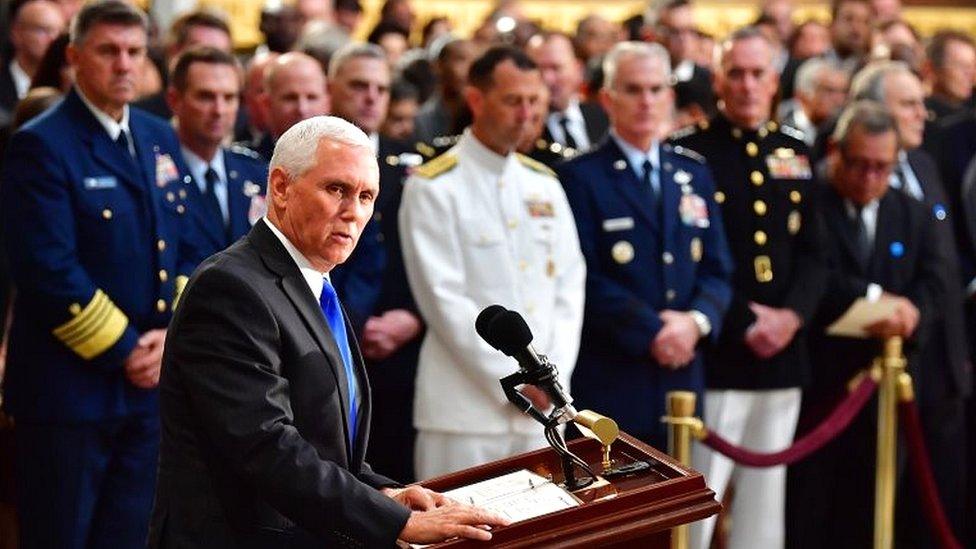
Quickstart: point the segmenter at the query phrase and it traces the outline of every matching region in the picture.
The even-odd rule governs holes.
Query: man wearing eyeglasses
[[[825,241],[829,273],[826,294],[811,328],[812,383],[804,393],[803,424],[815,425],[845,396],[849,379],[872,362],[882,348],[884,338],[898,336],[908,340],[909,371],[916,370],[917,349],[923,348],[943,305],[949,280],[945,247],[939,244],[939,231],[928,208],[907,193],[889,190],[889,179],[896,166],[899,144],[896,120],[880,103],[859,100],[844,110],[834,134],[827,159],[829,184],[821,189],[821,209],[828,237]],[[871,544],[874,500],[875,408],[869,404],[842,435],[791,469],[791,500],[802,504],[802,509],[791,507],[790,547],[865,547]],[[883,294],[894,302],[890,315],[868,327],[869,339],[829,337],[823,331],[857,299],[878,300]]]

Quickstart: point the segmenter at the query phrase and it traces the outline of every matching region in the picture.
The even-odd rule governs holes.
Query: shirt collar
[[[313,267],[310,262],[270,220],[265,215],[263,220],[275,235],[281,242],[290,256],[298,267],[302,275],[317,301],[320,300],[324,284],[324,280],[329,280],[331,285],[331,280],[327,272],[320,272]]]
[[[612,138],[621,150],[631,167],[638,172],[638,177],[642,176],[644,160],[649,160],[655,166],[660,166],[659,151],[659,145],[658,141],[653,141],[648,151],[642,151],[626,141],[617,134],[615,129],[611,129],[610,134]]]
[[[212,160],[208,163],[195,153],[186,147],[181,146],[182,153],[191,174],[195,179],[202,192],[205,187],[205,175],[208,168],[212,167],[217,174],[221,183],[226,182],[226,170],[224,161],[223,148],[218,148],[216,153]]]
[[[11,59],[9,66],[9,69],[16,91],[18,99],[22,99],[26,95],[29,90],[31,82],[31,77],[23,69],[15,59]]]
[[[131,137],[131,131],[129,127],[129,107],[127,103],[123,108],[123,113],[120,121],[116,121],[108,114],[96,107],[84,94],[79,87],[75,86],[75,90],[82,101],[98,121],[105,129],[109,136],[113,141],[117,140],[120,133],[123,129]]]
[[[510,159],[515,156],[511,153],[504,157],[493,151],[480,142],[473,134],[470,128],[466,128],[463,133],[458,145],[464,151],[465,155],[470,157],[484,168],[490,173],[501,174],[506,168]]]
[[[566,117],[568,121],[575,122],[583,122],[585,125],[585,121],[578,99],[574,98],[570,100],[570,101],[567,107],[564,111],[554,111],[549,115],[551,120],[558,122],[561,117]]]
[[[876,215],[880,203],[878,199],[874,199],[860,208],[861,214],[862,216],[866,214],[870,215]],[[848,199],[844,199],[844,203],[847,214],[852,219],[856,219],[858,212],[858,207],[854,205],[852,201]]]

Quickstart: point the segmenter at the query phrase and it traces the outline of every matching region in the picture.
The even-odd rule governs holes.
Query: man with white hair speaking
[[[370,215],[379,190],[377,164],[369,138],[352,124],[334,117],[314,117],[296,124],[279,138],[272,157],[268,184],[269,212],[246,237],[204,262],[187,285],[167,339],[161,388],[162,440],[156,502],[150,533],[150,547],[390,547],[397,539],[426,544],[457,536],[490,540],[490,533],[477,525],[503,525],[505,519],[452,501],[421,487],[399,488],[395,482],[373,472],[363,459],[369,430],[370,390],[356,340],[329,278],[329,271],[349,257]]]

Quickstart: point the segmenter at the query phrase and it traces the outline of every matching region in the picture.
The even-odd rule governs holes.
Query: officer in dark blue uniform
[[[179,56],[174,67],[167,99],[178,123],[177,128],[183,155],[194,184],[187,188],[188,199],[194,204],[190,215],[205,237],[208,255],[224,249],[249,231],[252,225],[266,213],[265,190],[268,170],[267,164],[256,152],[240,146],[222,147],[222,143],[233,127],[238,109],[241,84],[240,68],[234,56],[219,49],[205,47],[188,50]]]
[[[556,168],[576,218],[581,247],[587,263],[586,301],[581,350],[570,386],[580,408],[592,408],[615,419],[624,430],[662,448],[666,437],[660,420],[665,408],[665,393],[672,390],[704,390],[704,368],[696,346],[701,338],[716,338],[731,295],[730,282],[732,265],[708,167],[697,153],[658,142],[667,127],[674,99],[667,52],[660,45],[628,42],[616,45],[604,63],[606,79],[599,96],[613,123],[609,139],[600,147]]]
[[[145,542],[156,474],[159,434],[157,385],[165,330],[187,275],[201,258],[198,244],[185,229],[188,211],[178,143],[172,130],[160,121],[127,105],[135,95],[136,79],[146,54],[147,22],[143,14],[121,0],[88,3],[76,17],[67,56],[76,73],[76,85],[64,101],[14,134],[6,157],[2,200],[8,253],[17,294],[8,348],[5,408],[16,419],[18,500],[22,547],[142,547]]]

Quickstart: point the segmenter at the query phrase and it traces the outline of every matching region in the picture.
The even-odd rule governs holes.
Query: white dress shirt
[[[631,168],[639,180],[643,180],[644,172],[643,165],[646,159],[650,161],[655,172],[651,178],[651,184],[656,195],[660,197],[660,183],[659,178],[654,176],[659,172],[660,167],[659,148],[659,144],[656,140],[652,142],[649,149],[645,151],[641,150],[624,140],[616,133],[614,129],[610,129],[610,136],[620,148]]]
[[[118,122],[108,114],[101,110],[92,103],[76,85],[75,90],[78,94],[81,100],[105,129],[112,141],[116,141],[120,133],[124,131],[128,138],[128,146],[130,155],[135,156],[135,152],[134,143],[129,125],[129,106],[125,104],[121,118]]]
[[[9,65],[9,69],[15,88],[18,99],[23,99],[29,90],[31,82],[31,78],[23,69],[15,59],[12,59]]]
[[[551,112],[548,116],[546,124],[549,131],[554,141],[565,145],[567,141],[566,136],[560,121],[565,117],[567,121],[566,126],[569,132],[576,144],[578,150],[583,151],[588,150],[592,145],[589,140],[585,119],[580,108],[577,98],[570,101],[566,110],[561,112]]]

